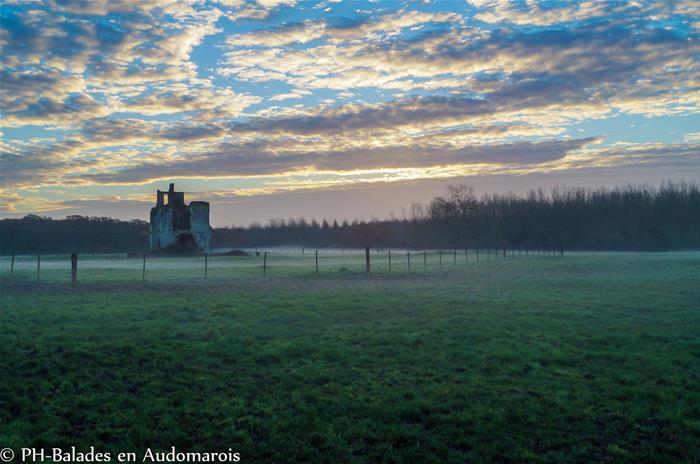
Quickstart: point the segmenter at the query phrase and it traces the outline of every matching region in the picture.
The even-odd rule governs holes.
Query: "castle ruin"
[[[170,183],[168,192],[157,190],[157,205],[150,210],[150,250],[157,250],[166,249],[175,251],[192,252],[198,251],[206,253],[210,253],[210,243],[212,232],[209,222],[209,202],[193,201],[186,205],[184,199],[184,192],[175,192],[174,183]],[[167,203],[163,202],[167,195]]]

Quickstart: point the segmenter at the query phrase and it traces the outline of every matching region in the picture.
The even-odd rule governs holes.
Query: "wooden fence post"
[[[366,247],[365,249],[366,267],[366,272],[370,273],[370,251],[369,247]]]
[[[318,274],[318,250],[316,250],[315,253],[315,273]]]
[[[144,281],[145,283],[146,267],[146,254],[144,251],[143,255],[142,272],[142,281]]]
[[[424,260],[424,271],[427,272],[427,253],[425,250],[423,254]]]
[[[442,251],[440,248],[439,253],[439,266],[441,269],[442,265]]]
[[[504,246],[503,251],[503,259],[506,259],[506,249]]]
[[[266,274],[266,266],[267,256],[267,252],[265,251],[263,255],[263,276],[267,275]]]
[[[40,280],[40,254],[38,254],[37,257],[37,280]]]
[[[208,254],[206,253],[204,253],[204,278],[207,279],[208,277]]]
[[[388,269],[390,273],[392,271],[391,258],[391,251],[389,248],[388,253]]]
[[[456,265],[457,263],[457,252],[455,248],[453,258],[453,265]]]
[[[412,271],[411,270],[410,252],[411,251],[407,251],[407,260],[408,272]]]
[[[77,270],[78,254],[76,253],[71,253],[71,284],[74,285],[77,283]]]
[[[479,259],[479,250],[477,246],[476,251],[476,260],[478,263]]]
[[[11,262],[10,276],[14,275],[13,274],[14,266],[15,257],[15,253],[12,253]]]

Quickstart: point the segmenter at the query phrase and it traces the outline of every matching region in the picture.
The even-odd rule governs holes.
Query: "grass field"
[[[80,284],[71,288],[65,258],[42,262],[42,280],[38,283],[30,261],[18,263],[13,279],[8,278],[7,259],[3,257],[0,317],[0,447],[57,447],[140,452],[146,448],[197,451],[238,450],[244,462],[407,462],[599,462],[692,463],[700,461],[700,253],[590,254],[485,261],[453,264],[449,255],[441,269],[434,259],[424,274],[420,258],[410,274],[397,256],[392,273],[379,265],[371,276],[362,272],[362,257],[327,257],[318,276],[314,275],[312,256],[273,256],[266,278],[261,277],[259,260],[211,258],[208,280],[202,278],[201,260],[155,262],[143,284],[140,260],[116,260],[104,266],[81,259]]]

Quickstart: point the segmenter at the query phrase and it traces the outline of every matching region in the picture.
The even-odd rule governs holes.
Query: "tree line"
[[[264,225],[254,224],[248,227],[219,229],[214,236],[215,246],[269,246],[290,244],[323,247],[364,247],[441,248],[509,248],[591,250],[663,250],[700,248],[700,190],[696,184],[666,182],[658,188],[632,185],[614,189],[556,188],[549,192],[539,189],[520,196],[511,193],[477,196],[471,187],[464,185],[450,186],[446,195],[434,198],[428,205],[413,204],[407,217],[376,221],[337,222],[275,219]]]
[[[426,205],[414,204],[406,216],[383,220],[340,222],[334,220],[274,219],[265,224],[213,229],[212,244],[214,248],[239,248],[273,246],[337,247],[454,248],[505,248],[569,250],[680,250],[700,248],[700,190],[696,184],[665,182],[659,188],[632,185],[613,189],[556,188],[548,192],[538,189],[521,196],[510,193],[477,196],[468,185],[450,185],[446,194],[435,198]],[[148,223],[136,220],[132,221],[74,216],[61,220],[30,216],[20,219],[0,220],[0,246],[3,253],[68,252],[127,252],[146,251],[148,244]]]
[[[106,217],[69,216],[64,219],[55,219],[33,215],[29,215],[19,219],[1,219],[0,224],[0,250],[2,254],[15,253],[19,254],[38,253],[123,253],[144,251],[148,245],[149,233],[149,223],[139,220],[123,221]]]

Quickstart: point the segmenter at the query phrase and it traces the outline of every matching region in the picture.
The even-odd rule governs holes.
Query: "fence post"
[[[439,253],[439,266],[441,269],[442,265],[442,251],[440,248]]]
[[[15,253],[12,253],[11,262],[10,276],[14,275],[13,274],[14,266],[15,257]]]
[[[423,258],[424,256],[424,271],[427,272],[427,253],[424,249]]]
[[[263,276],[267,275],[266,274],[266,266],[267,256],[267,252],[265,251],[263,255]]]
[[[316,250],[315,253],[315,273],[318,274],[318,250]]]
[[[506,249],[504,246],[503,251],[503,259],[506,259]]]
[[[71,285],[75,285],[77,281],[77,267],[78,257],[77,253],[71,253]]]
[[[142,281],[145,281],[146,267],[146,254],[144,251],[143,255],[142,274]]]
[[[207,279],[208,277],[208,254],[206,253],[204,253],[204,278]]]
[[[407,251],[407,260],[408,272],[412,271],[411,270],[410,252],[411,251]]]
[[[369,247],[366,247],[365,249],[366,267],[366,272],[370,273],[370,251]]]
[[[478,263],[479,259],[479,250],[477,246],[476,251],[476,260]]]
[[[40,254],[38,254],[37,257],[37,280],[40,280]]]
[[[390,273],[392,271],[391,264],[391,251],[389,248],[388,253],[388,269]]]
[[[457,252],[455,248],[454,252],[453,261],[453,265],[456,265],[457,263]]]

